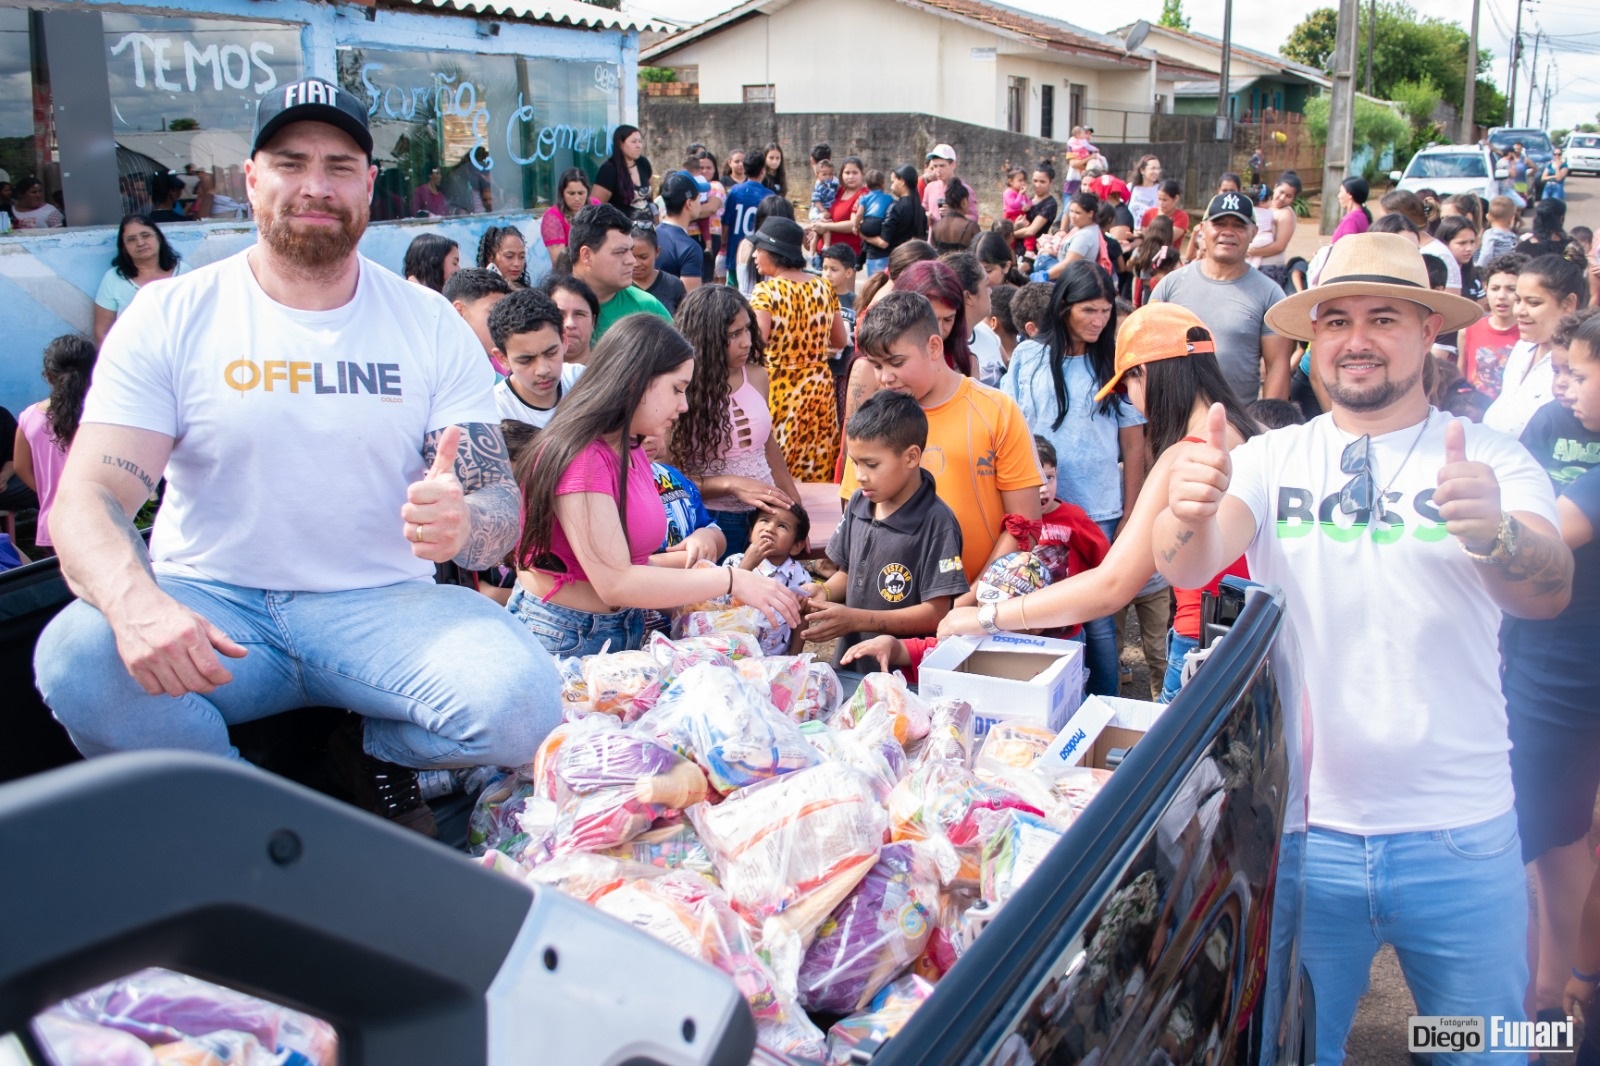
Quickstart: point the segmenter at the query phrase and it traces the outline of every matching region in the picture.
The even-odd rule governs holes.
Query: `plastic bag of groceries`
[[[877,703],[870,708],[854,728],[843,730],[813,722],[801,727],[815,747],[828,758],[846,763],[868,774],[881,784],[881,798],[886,801],[889,792],[908,771],[909,761],[901,744],[896,738],[896,722],[885,704]]]
[[[884,845],[874,866],[844,901],[822,923],[800,966],[798,984],[801,1002],[808,1010],[844,1013],[864,1009],[882,987],[908,967],[923,952],[938,912],[941,888],[956,873],[958,862],[951,846],[942,839]]]
[[[555,827],[554,853],[601,850],[623,844],[643,833],[670,810],[679,810],[706,799],[707,783],[699,768],[649,736],[633,730],[599,729],[574,734],[562,745],[555,759],[554,773],[558,811]]]
[[[740,673],[747,681],[766,692],[774,707],[783,714],[794,717],[795,704],[803,695],[809,676],[808,669],[813,659],[809,653],[791,656],[743,657],[737,664]],[[806,719],[796,718],[800,722]]]
[[[984,839],[978,813],[986,811],[1014,808],[1038,815],[1045,813],[1021,796],[985,781],[972,771],[953,763],[938,762],[928,764],[910,773],[896,785],[888,800],[891,837],[896,841],[925,839],[936,836],[945,837],[956,849],[962,864],[955,882],[975,886],[980,875],[979,855]]]
[[[615,652],[590,656],[584,659],[584,677],[590,705],[593,711],[615,716],[626,722],[634,721],[652,707],[660,696],[663,667],[649,652],[640,650]]]
[[[710,855],[686,817],[680,815],[660,823],[626,843],[600,852],[602,855],[668,870],[682,869],[699,874],[715,882],[715,870]]]
[[[331,1025],[300,1012],[173,971],[153,967],[106,984],[66,1000],[47,1015],[81,1024],[56,1026],[61,1036],[70,1038],[79,1055],[105,1052],[107,1058],[68,1058],[56,1055],[58,1064],[119,1062],[115,1038],[96,1036],[82,1029],[83,1024],[130,1035],[150,1048],[155,1063],[244,1063],[249,1066],[286,1063],[295,1054],[315,1066],[333,1066],[337,1059],[337,1037]]]
[[[469,817],[469,851],[476,856],[492,849],[515,855],[527,842],[527,835],[520,826],[518,819],[526,801],[539,793],[534,784],[514,774],[507,774],[491,780],[480,794]]]
[[[970,703],[959,699],[943,699],[935,702],[930,709],[930,728],[926,737],[907,751],[913,767],[919,767],[933,761],[946,761],[965,766],[972,765],[974,742],[975,716]]]
[[[1056,734],[1046,727],[1016,722],[996,722],[989,731],[974,763],[980,760],[1021,769],[1031,769],[1053,741]]]
[[[853,890],[876,861],[888,821],[871,779],[843,763],[828,762],[732,793],[723,803],[698,805],[686,812],[712,856],[719,880],[737,911],[761,930],[764,945],[786,934],[799,937],[802,949],[826,916]]]
[[[880,1044],[898,1034],[915,1012],[932,994],[934,986],[930,981],[916,975],[906,975],[885,986],[872,1000],[865,1010],[841,1020],[831,1027],[828,1034],[828,1066],[849,1066],[853,1050],[869,1039]]]
[[[748,927],[731,906],[723,890],[706,878],[687,870],[664,870],[594,855],[574,855],[558,858],[534,873],[530,880],[554,886],[692,956],[727,973],[751,1005],[762,1046],[790,1055],[818,1058],[823,1054],[824,1035],[808,1020],[791,993],[786,993],[752,942]]]
[[[765,617],[757,607],[743,605],[737,606],[701,604],[696,609],[680,611],[673,620],[672,633],[674,640],[718,635],[741,634],[756,638],[761,628],[767,624]]]
[[[1012,809],[985,813],[979,817],[984,824],[985,838],[980,855],[980,885],[983,898],[995,906],[1002,904],[1029,878],[1060,838],[1063,831],[1039,816],[1019,810]]]
[[[931,724],[930,711],[927,703],[909,690],[903,678],[897,674],[874,672],[866,675],[849,701],[828,720],[831,727],[842,729],[852,729],[875,704],[884,704],[893,720],[896,739],[904,746],[927,736]]]
[[[654,709],[635,724],[634,731],[658,738],[701,766],[718,792],[726,792],[818,764],[820,756],[801,733],[797,724],[776,710],[762,692],[744,680],[735,670],[704,663],[689,667],[672,684]]]
[[[842,685],[830,664],[820,661],[812,661],[807,668],[805,683],[789,713],[798,722],[827,719],[836,712],[843,699]]]

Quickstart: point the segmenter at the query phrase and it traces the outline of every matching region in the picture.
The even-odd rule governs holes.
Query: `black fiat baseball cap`
[[[277,87],[262,95],[258,101],[255,131],[252,147],[253,156],[286,124],[298,121],[317,121],[333,125],[350,135],[371,160],[375,143],[367,123],[367,109],[356,97],[330,82],[315,78],[306,78]]]

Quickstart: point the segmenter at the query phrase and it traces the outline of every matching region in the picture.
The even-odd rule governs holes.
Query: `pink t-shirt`
[[[631,562],[635,565],[648,565],[649,558],[665,540],[667,531],[666,510],[657,491],[650,461],[642,447],[631,447],[627,477],[627,535]],[[557,483],[556,494],[597,493],[617,499],[620,468],[619,456],[605,441],[596,440],[573,459]],[[552,524],[550,552],[565,565],[565,572],[536,568],[556,578],[550,595],[571,582],[589,580],[558,520]]]
[[[552,249],[566,246],[569,240],[571,224],[559,206],[553,206],[542,216],[540,224],[541,237],[547,249]],[[556,254],[552,251],[552,257]]]
[[[46,546],[53,546],[48,527],[48,520],[61,473],[66,461],[67,451],[57,443],[51,434],[47,413],[43,403],[36,403],[24,409],[18,419],[19,430],[31,449],[34,476],[40,505],[37,522],[36,543]]]

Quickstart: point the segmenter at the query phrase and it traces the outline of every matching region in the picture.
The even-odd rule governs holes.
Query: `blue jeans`
[[[736,554],[741,554],[748,548],[751,524],[755,515],[755,511],[719,511],[713,510],[708,512],[713,520],[724,533],[726,542],[723,558]]]
[[[1182,685],[1182,672],[1185,658],[1188,652],[1197,648],[1199,644],[1197,639],[1177,634],[1175,629],[1169,629],[1167,641],[1167,668],[1159,701],[1164,704],[1169,703],[1174,699]]]
[[[882,257],[869,257],[865,259],[864,268],[866,277],[870,277],[885,270],[887,266],[888,256]]]
[[[1524,1020],[1523,998],[1527,988],[1527,891],[1514,810],[1484,822],[1451,830],[1360,836],[1312,827],[1307,842],[1301,953],[1316,993],[1317,1066],[1336,1066],[1344,1060],[1344,1046],[1377,949],[1386,942],[1394,947],[1420,1016],[1462,1015]],[[1435,1066],[1470,1061],[1468,1056],[1434,1052]],[[1524,1063],[1525,1057],[1512,1054],[1494,1062]]]
[[[113,633],[101,612],[81,600],[68,605],[45,629],[35,651],[35,675],[42,696],[85,756],[136,749],[183,749],[237,758],[227,727],[309,705],[344,707],[366,717],[365,749],[382,760],[419,769],[482,765],[520,765],[531,759],[545,735],[560,721],[560,681],[550,657],[491,600],[467,588],[416,581],[379,588],[323,593],[261,591],[203,580],[163,575],[156,578],[162,590],[215,625],[249,652],[243,659],[221,659],[234,678],[207,695],[149,695],[133,680],[118,654]]]
[[[1120,663],[1114,615],[1084,622],[1082,637],[1085,643],[1085,663],[1088,673],[1086,688],[1087,694],[1116,696],[1120,694]],[[1109,542],[1118,520],[1097,522]]]
[[[602,614],[570,608],[547,602],[528,592],[519,584],[505,607],[551,655],[565,658],[598,654],[605,650],[612,652],[640,649],[643,645],[645,614],[644,609],[630,608]]]

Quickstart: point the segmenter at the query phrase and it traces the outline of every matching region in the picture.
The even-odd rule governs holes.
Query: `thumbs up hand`
[[[431,467],[423,479],[410,485],[407,492],[407,502],[402,508],[403,532],[409,542],[414,556],[436,563],[451,561],[465,546],[470,530],[470,516],[463,487],[453,472],[463,434],[459,426],[449,426],[440,434],[438,450]]]
[[[1499,486],[1493,469],[1484,463],[1469,461],[1466,456],[1465,435],[1462,420],[1453,420],[1446,426],[1445,445],[1445,462],[1438,472],[1438,486],[1432,499],[1449,532],[1475,553],[1484,554],[1492,548],[1498,538],[1502,513]]]
[[[1168,506],[1174,517],[1185,524],[1201,524],[1216,515],[1231,478],[1231,461],[1228,454],[1226,412],[1221,404],[1213,404],[1208,414],[1204,443],[1187,442],[1173,464],[1169,475]]]

